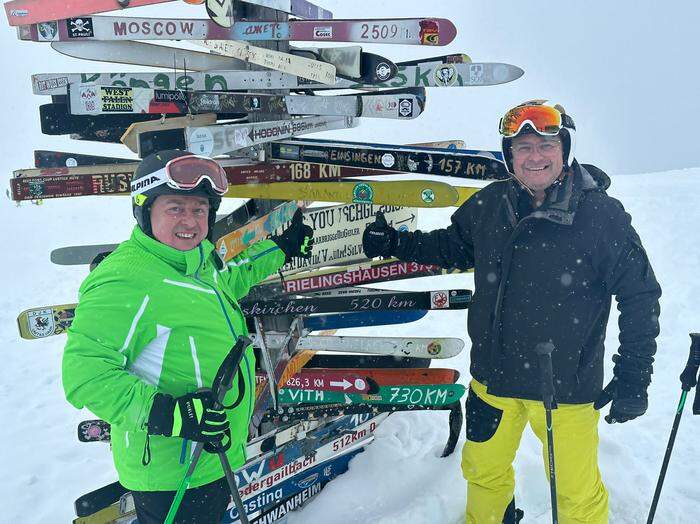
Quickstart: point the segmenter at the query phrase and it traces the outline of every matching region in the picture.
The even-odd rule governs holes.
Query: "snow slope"
[[[579,124],[578,157],[608,170],[614,179],[609,193],[623,200],[648,251],[663,290],[659,351],[648,413],[641,419],[622,425],[601,424],[601,468],[611,496],[611,523],[644,523],[680,392],[678,376],[688,356],[688,333],[698,329],[696,269],[700,254],[696,241],[700,212],[696,204],[700,183],[700,163],[694,133],[667,133],[667,129],[684,129],[688,115],[698,114],[697,72],[686,65],[694,59],[698,2],[683,2],[683,17],[674,9],[660,10],[652,0],[609,2],[597,0],[576,4],[538,0],[470,1],[468,10],[461,0],[426,3],[412,0],[401,2],[400,16],[441,16],[453,19],[460,33],[447,48],[434,49],[394,46],[371,46],[366,49],[399,60],[466,51],[476,61],[504,61],[524,67],[526,76],[511,84],[485,89],[431,90],[426,114],[411,122],[364,122],[360,136],[356,130],[336,133],[337,138],[410,142],[463,138],[473,148],[497,148],[496,121],[503,108],[528,98],[550,97],[564,104]],[[0,201],[0,218],[6,246],[1,255],[2,292],[0,296],[0,342],[6,362],[0,369],[0,508],[0,523],[66,523],[73,519],[72,502],[78,496],[116,479],[106,446],[80,444],[75,437],[77,423],[91,414],[77,411],[64,400],[59,374],[64,337],[29,342],[18,338],[15,317],[21,310],[39,305],[72,302],[87,269],[55,266],[48,261],[51,249],[65,245],[116,242],[127,238],[133,223],[127,198],[93,198],[48,201],[40,207]],[[464,520],[465,488],[459,466],[459,452],[446,459],[438,458],[447,436],[446,413],[428,412],[392,415],[379,429],[376,441],[352,462],[349,472],[331,484],[317,500],[289,519],[290,523],[453,524]],[[97,154],[125,155],[123,146],[79,143],[40,134],[36,106],[49,100],[29,94],[29,74],[38,72],[134,70],[130,68],[72,60],[52,53],[45,44],[17,43],[13,30],[5,26],[1,30],[4,108],[1,168],[7,176],[12,169],[30,166],[32,149],[52,149]],[[687,407],[656,518],[657,523],[696,523],[700,489],[695,477],[700,456],[700,417],[693,417]],[[540,443],[527,430],[516,462],[518,504],[526,510],[526,523],[549,523],[549,495],[542,466]],[[441,311],[400,329],[404,334],[465,336],[465,313]],[[397,16],[399,2],[374,3],[318,0],[340,17]],[[472,285],[469,276],[448,276],[411,282],[418,289]],[[420,228],[446,226],[450,211],[421,211]],[[176,16],[203,16],[201,6],[190,7],[178,2],[167,7]],[[468,350],[459,357],[440,363],[461,370],[464,384],[468,381]],[[617,172],[641,172],[686,165],[695,169],[616,177]],[[615,320],[610,321],[607,362],[617,346]],[[125,16],[163,16],[162,7],[155,6]],[[662,95],[684,111],[668,111],[668,104],[652,103]],[[409,284],[397,283],[391,287],[404,290]],[[378,335],[378,328],[361,332]]]
[[[63,245],[118,241],[127,237],[132,224],[128,198],[93,198],[47,201],[42,205],[15,206],[5,201],[0,206],[0,223],[12,225],[11,248],[3,252],[4,292],[0,297],[0,340],[6,362],[0,369],[0,395],[1,405],[0,444],[2,523],[69,522],[73,517],[72,501],[78,496],[116,479],[106,445],[78,443],[75,424],[91,414],[75,410],[64,400],[60,380],[60,362],[64,336],[27,342],[18,338],[15,317],[20,310],[36,305],[72,302],[86,269],[54,266],[48,261],[49,250]],[[646,247],[663,290],[658,358],[652,386],[649,412],[641,419],[622,425],[601,424],[601,469],[611,496],[611,523],[644,523],[680,392],[678,376],[687,358],[690,332],[700,327],[695,301],[700,289],[695,279],[700,250],[695,241],[700,212],[695,204],[700,187],[700,168],[678,171],[613,177],[610,193],[623,201]],[[380,524],[453,524],[463,520],[466,487],[461,476],[459,451],[446,459],[438,458],[447,437],[446,413],[425,412],[393,415],[379,427],[375,443],[351,462],[350,471],[329,485],[315,501],[289,519],[290,524]],[[687,406],[657,515],[657,523],[696,523],[700,488],[694,480],[700,451],[700,417],[693,417]],[[518,504],[526,510],[526,523],[549,523],[549,494],[542,465],[540,444],[527,429],[516,462]],[[422,320],[391,331],[417,335],[465,336],[465,312],[433,312]],[[471,286],[471,277],[454,275],[393,284],[396,289]],[[422,211],[419,226],[425,229],[447,225],[450,210]],[[467,350],[461,356],[439,363],[461,371],[463,383],[467,384],[469,359]],[[611,319],[607,343],[608,359],[617,347],[615,320]],[[381,328],[345,331],[378,335]]]

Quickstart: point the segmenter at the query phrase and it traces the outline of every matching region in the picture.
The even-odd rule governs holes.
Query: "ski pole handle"
[[[233,379],[243,357],[245,350],[252,342],[247,336],[240,335],[220,366],[215,378],[214,383],[215,409],[220,409],[225,406],[223,403],[226,395],[233,385]]]
[[[700,366],[700,333],[690,333],[691,341],[690,353],[685,368],[679,377],[682,384],[682,390],[689,391],[698,384],[698,379],[697,377]]]
[[[552,409],[554,402],[553,366],[552,365],[551,354],[554,349],[554,345],[550,342],[536,344],[535,351],[538,355],[541,378],[541,392],[543,401],[546,409]]]

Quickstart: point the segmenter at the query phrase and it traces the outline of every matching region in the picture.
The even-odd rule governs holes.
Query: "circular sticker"
[[[382,155],[381,160],[382,165],[386,168],[390,168],[394,166],[395,164],[395,156],[389,153],[384,153],[386,154]]]
[[[385,81],[389,79],[391,75],[391,67],[386,62],[382,62],[377,65],[375,70],[376,76],[380,81]]]
[[[428,345],[427,350],[430,355],[438,355],[441,351],[442,350],[441,345],[439,342],[433,341]]]
[[[66,167],[77,167],[78,165],[78,163],[76,159],[72,157],[70,157],[66,159],[65,163]]]
[[[359,183],[354,186],[353,191],[353,203],[373,203],[373,190],[371,186],[366,183]]]
[[[428,203],[433,203],[435,199],[435,195],[434,191],[430,188],[426,188],[421,191],[421,198],[423,202]]]
[[[204,126],[196,129],[189,137],[188,143],[189,149],[192,153],[208,156],[212,153],[214,146],[214,142],[212,132]]]
[[[366,388],[366,384],[365,380],[361,378],[357,378],[356,380],[355,378],[354,384],[355,388],[359,390],[363,390]]]

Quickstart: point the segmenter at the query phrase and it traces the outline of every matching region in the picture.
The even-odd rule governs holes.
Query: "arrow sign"
[[[343,381],[330,381],[330,385],[336,387],[340,387],[344,390],[346,390],[353,385],[351,383],[345,379],[341,380]]]

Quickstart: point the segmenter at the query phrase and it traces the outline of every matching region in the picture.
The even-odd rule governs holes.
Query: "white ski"
[[[78,41],[76,42],[52,42],[51,47],[59,53],[79,59],[162,68],[173,70],[202,72],[212,70],[242,70],[246,68],[246,63],[230,57],[155,44],[133,41]]]
[[[193,41],[192,42],[223,55],[296,76],[327,85],[334,85],[336,81],[336,67],[331,64],[298,56],[257,47],[241,41],[213,40]]]
[[[224,154],[256,145],[273,141],[306,134],[339,129],[346,129],[356,127],[359,122],[352,117],[304,117],[292,119],[245,124],[234,124],[199,127],[185,127],[185,138],[187,150],[199,155],[214,156]]]
[[[226,90],[291,89],[363,89],[421,87],[457,87],[497,85],[513,81],[525,74],[521,68],[509,64],[497,63],[452,63],[444,64],[435,62],[418,65],[403,66],[399,68],[399,75],[385,84],[367,85],[340,78],[332,85],[304,81],[298,77],[280,72],[266,71],[235,71],[225,70],[188,73],[186,80],[188,88],[196,90]],[[104,85],[147,85],[154,88],[176,86],[185,81],[185,73],[153,72],[97,73],[45,73],[32,75],[33,94],[48,95],[66,94],[68,83],[84,84],[89,83]]]
[[[386,355],[421,358],[444,359],[456,356],[461,352],[464,346],[464,340],[457,338],[399,337],[330,336],[308,335],[299,339],[295,351],[307,350],[360,353]],[[282,342],[285,335],[281,333],[272,333],[268,331],[265,336],[269,347],[278,347]],[[254,345],[258,340],[253,336]]]

